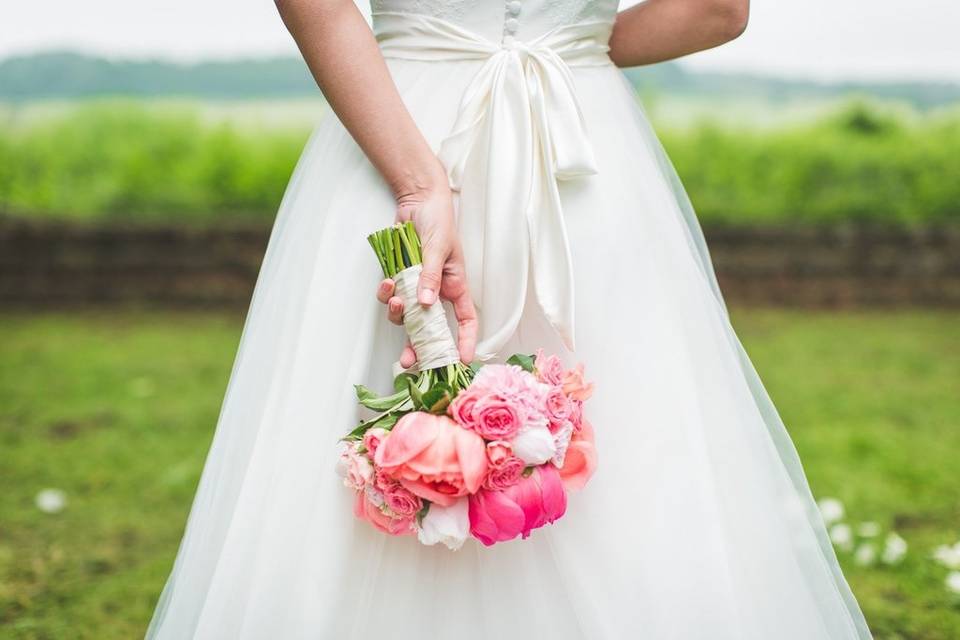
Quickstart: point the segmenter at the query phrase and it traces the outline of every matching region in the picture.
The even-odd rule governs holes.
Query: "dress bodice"
[[[523,42],[534,39],[558,27],[585,22],[603,21],[612,23],[618,7],[618,0],[371,0],[371,7],[375,26],[379,13],[400,13],[422,15],[438,18],[473,32],[493,42],[509,43],[513,39]]]

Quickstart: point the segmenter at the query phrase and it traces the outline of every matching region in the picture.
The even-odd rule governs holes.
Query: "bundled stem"
[[[358,401],[363,406],[375,412],[373,417],[360,423],[344,440],[361,440],[367,430],[375,426],[389,430],[403,414],[413,411],[425,411],[435,413],[444,413],[454,397],[471,383],[475,370],[459,362],[413,373],[404,373],[396,378],[394,394],[379,396],[361,384],[356,387]],[[377,258],[385,277],[393,279],[405,269],[422,264],[422,249],[420,239],[411,221],[397,224],[370,234],[367,239]]]

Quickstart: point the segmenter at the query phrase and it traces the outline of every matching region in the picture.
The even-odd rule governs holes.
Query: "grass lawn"
[[[105,313],[0,315],[0,619],[0,638],[141,638],[174,555],[214,425],[239,336],[240,319],[233,314]],[[793,434],[817,496],[835,496],[845,503],[851,524],[869,520],[899,532],[910,545],[905,561],[895,566],[858,567],[846,553],[842,557],[850,581],[878,639],[960,639],[960,601],[944,589],[945,570],[929,558],[933,547],[960,539],[960,393],[960,313],[916,312],[839,314],[739,310],[735,323]],[[57,514],[43,513],[35,504],[35,495],[47,487],[65,491],[67,506]]]

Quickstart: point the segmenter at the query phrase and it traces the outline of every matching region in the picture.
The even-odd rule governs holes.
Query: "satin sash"
[[[570,350],[574,350],[574,299],[572,266],[557,180],[569,180],[596,173],[595,162],[569,67],[611,65],[607,47],[611,26],[606,20],[561,26],[531,41],[496,43],[439,18],[405,13],[379,13],[374,16],[375,32],[385,58],[425,61],[483,60],[462,97],[454,126],[440,147],[439,158],[447,170],[451,188],[460,193],[458,221],[471,291],[481,316],[481,336],[476,353],[482,360],[495,356],[516,331],[524,309],[529,278],[532,274],[535,297],[547,320]]]

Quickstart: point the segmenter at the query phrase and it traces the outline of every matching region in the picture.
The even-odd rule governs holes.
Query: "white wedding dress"
[[[473,539],[457,552],[383,535],[352,515],[352,494],[334,473],[338,440],[358,419],[352,382],[388,390],[404,332],[389,324],[373,294],[380,270],[364,236],[391,223],[395,208],[389,190],[335,117],[325,117],[310,140],[288,187],[270,240],[213,442],[177,559],[147,635],[159,639],[572,639],[800,640],[870,638],[870,632],[838,566],[791,441],[730,325],[691,205],[626,81],[605,54],[617,0],[373,0],[373,24],[401,95],[459,191],[458,214],[480,316],[483,352],[503,356],[544,347],[570,362],[583,361],[598,390],[586,407],[597,437],[599,469],[585,490],[571,495],[567,516],[530,537],[486,548]]]

